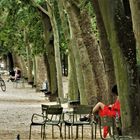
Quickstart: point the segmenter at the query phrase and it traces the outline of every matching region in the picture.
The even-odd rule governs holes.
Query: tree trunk
[[[76,65],[77,72],[77,78],[80,94],[80,100],[82,104],[86,104],[87,102],[89,103],[93,95],[95,96],[96,95],[96,91],[95,89],[96,85],[94,80],[93,77],[92,65],[91,65],[87,51],[85,46],[84,45],[83,40],[81,34],[81,29],[79,27],[79,22],[77,17],[80,16],[79,9],[71,4],[72,3],[66,2],[66,8],[68,13],[70,26],[71,28],[71,37],[73,45],[72,46],[71,45],[74,56]],[[95,86],[93,86],[94,84]]]
[[[57,84],[56,68],[55,58],[54,45],[53,40],[54,42],[53,37],[52,28],[49,17],[46,15],[42,13],[42,18],[44,29],[45,39],[46,53],[44,54],[44,58],[46,69],[47,76],[48,86],[49,91],[53,92],[51,93],[53,94],[57,94],[58,96],[57,89],[58,89]]]
[[[13,55],[14,61],[14,65],[15,67],[19,67],[21,70],[21,72],[22,76],[27,77],[27,72],[26,63],[21,55],[20,56],[15,54]]]
[[[136,40],[137,54],[137,61],[140,65],[140,18],[139,20],[140,16],[140,1],[136,0],[129,0],[130,4],[131,11],[132,15],[133,28]]]
[[[112,51],[115,69],[116,78],[118,87],[119,94],[121,105],[121,112],[122,126],[124,134],[132,135],[132,136],[136,137],[138,136],[140,131],[139,119],[138,107],[135,103],[136,89],[136,54],[135,41],[132,29],[131,18],[127,18],[124,14],[123,8],[122,5],[121,0],[113,0],[115,1],[109,0],[105,1],[99,0],[100,9],[101,11],[104,23],[105,26]]]
[[[57,23],[56,18],[54,13],[54,9],[55,10],[53,6],[55,5],[52,4],[51,6],[50,3],[47,3],[48,12],[50,16],[50,20],[52,27],[54,38],[54,42],[55,58],[56,67],[57,77],[58,92],[58,96],[62,98],[62,99],[64,98],[63,91],[62,77],[62,73],[61,69],[62,71],[61,64],[60,56],[59,43],[59,37]]]
[[[42,86],[43,82],[47,80],[46,68],[45,67],[44,60],[44,56],[40,55],[42,56],[37,56],[35,57],[36,65],[36,74],[37,72],[36,78],[37,82],[36,80],[36,91],[40,91],[41,88],[42,90]]]
[[[68,72],[69,70],[68,79],[69,81],[68,88],[69,86],[68,91],[68,98],[71,100],[75,100],[79,98],[79,92],[78,88],[77,77],[75,65],[74,57],[71,49],[69,47],[69,58],[68,56],[69,60],[68,58],[69,62],[68,60],[69,64],[69,65],[68,69],[69,67]]]
[[[92,26],[91,24],[89,15],[86,9],[82,9],[84,10],[81,10],[81,15],[79,20],[79,24],[81,28],[82,33],[82,37],[85,45],[88,52],[88,54],[90,61],[92,65],[92,70],[94,74],[94,81],[96,82],[97,90],[97,94],[100,100],[102,100],[102,96],[105,100],[107,93],[107,80],[104,67],[103,60],[100,51],[99,45],[97,43],[97,39],[96,39],[94,34],[92,30]],[[95,84],[94,85],[95,87]],[[106,100],[107,102],[107,99]]]
[[[29,43],[29,41],[26,45],[27,61],[28,72],[27,70],[28,78],[28,83],[33,82],[32,69],[33,71],[33,63],[31,53],[31,47]]]
[[[78,37],[74,36],[74,34],[73,30],[76,31],[76,29],[73,22],[75,19],[74,20],[72,13],[71,15],[71,10],[68,10],[72,8],[71,7],[68,2],[65,1],[64,4],[64,6],[67,12],[67,15],[69,27],[70,32],[69,51],[71,56],[69,57],[73,57],[73,60],[72,59],[71,61],[72,64],[72,61],[75,63],[73,67],[75,67],[76,72],[75,75],[74,74],[70,76],[73,76],[77,77],[78,89],[79,89],[80,99],[80,103],[83,104],[87,104],[88,102],[87,98],[84,97],[86,97],[85,88],[83,76],[82,71],[81,65],[80,58],[77,45],[76,42],[76,40],[74,40]],[[71,96],[73,95],[73,97],[78,97],[78,94],[74,95],[74,94],[71,94]],[[74,68],[73,70],[70,72],[74,72]],[[70,65],[72,66],[74,64]],[[73,86],[72,84],[71,87]],[[71,78],[73,77],[69,77]]]
[[[134,0],[129,0],[130,4],[132,19],[133,25],[133,29],[136,40],[137,60],[137,75],[138,73],[137,78],[137,85],[138,87],[136,97],[135,96],[136,100],[137,106],[139,110],[138,112],[140,112],[140,107],[138,107],[140,103],[140,96],[139,98],[140,94],[140,18],[139,20],[140,14],[140,1]],[[140,121],[139,124],[140,126]]]
[[[8,63],[8,69],[9,73],[11,71],[13,71],[14,66],[14,62],[13,58],[12,53],[9,52],[7,55]]]
[[[112,86],[116,83],[114,69],[114,65],[113,61],[112,54],[109,42],[107,37],[107,33],[106,32],[104,23],[102,17],[99,7],[98,0],[91,0],[91,4],[93,5],[95,14],[96,14],[96,19],[99,35],[99,45],[103,59],[104,66],[105,70],[105,73],[107,77],[107,84],[108,88],[107,90],[107,94],[104,93],[103,101],[104,100],[106,104],[111,103],[110,101],[112,100],[111,91]],[[106,98],[105,100],[104,98],[105,96]]]
[[[24,32],[24,41],[26,46],[27,60],[27,65],[28,69],[27,72],[28,78],[28,82],[32,82],[33,80],[32,73],[32,69],[33,65],[31,53],[31,46],[28,39],[27,34],[27,30],[25,27]]]
[[[63,0],[59,0],[58,3],[59,11],[62,24],[65,40],[67,41],[68,51],[68,95],[67,95],[69,100],[74,100],[78,99],[79,93],[77,79],[76,69],[75,64],[75,60],[74,56],[72,52],[72,41],[70,41],[70,26],[68,22],[68,15],[66,11],[66,9],[64,13],[62,9],[65,9],[64,5],[65,7],[65,5]]]
[[[36,56],[35,54],[33,57],[33,75],[34,79],[33,77],[33,83],[34,85],[32,86],[36,86],[37,84],[37,72],[36,59],[35,60]]]

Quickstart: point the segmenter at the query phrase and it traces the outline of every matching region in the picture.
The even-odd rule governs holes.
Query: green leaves
[[[5,47],[8,53],[8,51],[13,51],[17,53],[22,55],[26,53],[25,49],[27,44],[25,41],[29,42],[28,43],[28,44],[32,44],[32,52],[35,53],[39,53],[43,50],[42,47],[43,45],[44,47],[44,42],[42,37],[43,35],[42,23],[41,22],[40,16],[36,8],[31,5],[29,0],[2,0],[0,3],[0,9],[1,13],[0,20],[1,21],[3,22],[0,22],[0,41],[4,49]],[[25,40],[24,30],[26,30],[26,35],[28,40]],[[37,2],[41,2],[41,0],[40,1],[38,0]]]
[[[0,42],[4,42],[0,44],[2,44],[7,52],[9,51],[13,51],[21,55],[25,55],[26,51],[26,45],[28,45],[32,44],[32,55],[41,53],[45,51],[46,51],[44,45],[44,40],[43,38],[44,34],[42,25],[42,21],[40,13],[34,4],[38,4],[42,6],[42,5],[46,4],[46,0],[1,0],[0,5]],[[53,6],[55,11],[54,12],[57,22],[59,32],[60,42],[61,52],[64,54],[67,48],[67,44],[64,35],[61,23],[57,2],[57,0],[49,0],[49,1]],[[25,33],[25,29],[26,31],[26,36]]]

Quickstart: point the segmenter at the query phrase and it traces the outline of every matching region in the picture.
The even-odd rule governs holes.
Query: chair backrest
[[[68,103],[69,107],[73,107],[71,108],[76,107],[80,105],[80,100],[72,100],[68,101]]]
[[[72,118],[73,122],[78,120],[82,117],[86,115],[90,115],[92,111],[92,108],[94,107],[87,105],[80,105],[73,108],[73,120]]]
[[[61,118],[62,120],[63,108],[59,106],[60,107],[49,107],[46,112],[47,116],[47,120],[50,121],[56,121],[60,122]]]
[[[60,108],[62,106],[57,104],[58,105],[49,105],[41,104],[42,111],[42,115],[45,117],[46,117],[48,112],[47,113],[48,109],[49,108]]]
[[[42,104],[41,107],[42,111],[42,115],[45,117],[46,116],[46,112],[48,108],[48,105],[46,105]]]
[[[73,108],[73,113],[76,114],[82,114],[80,115],[84,114],[82,115],[89,114],[90,114],[92,110],[93,107],[88,105],[80,105]]]
[[[63,108],[61,107],[49,107],[47,110],[47,114],[50,115],[48,114],[53,115],[57,115],[62,114]]]
[[[114,126],[114,118],[106,116],[102,117],[100,117],[100,125],[103,126]]]
[[[41,103],[42,112],[46,110],[48,107],[48,105],[42,104]]]

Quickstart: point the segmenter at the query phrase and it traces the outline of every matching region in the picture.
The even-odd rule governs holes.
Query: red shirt
[[[119,117],[120,115],[120,101],[117,99],[113,105],[112,106],[112,107],[107,106],[109,105],[104,106],[104,108],[99,111],[99,115],[102,117],[107,116],[111,117],[115,117],[116,116],[116,112],[118,112]]]

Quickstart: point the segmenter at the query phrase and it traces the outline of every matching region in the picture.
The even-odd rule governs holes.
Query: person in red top
[[[109,117],[113,117],[115,118],[117,113],[118,117],[120,117],[120,103],[118,95],[117,86],[118,85],[114,85],[112,88],[112,94],[115,98],[115,100],[114,104],[106,105],[104,103],[100,102],[97,103],[94,107],[92,111],[92,113],[93,115],[97,113],[98,113],[100,117],[108,116]],[[82,117],[84,118],[80,118],[80,121],[85,121],[89,120],[89,115],[87,116]],[[104,127],[104,137],[106,137],[108,133],[108,127]],[[121,132],[119,132],[120,130],[118,130],[120,136],[121,134]],[[117,129],[119,129],[118,127]]]
[[[114,104],[106,105],[101,102],[98,102],[93,109],[92,113],[93,111],[93,115],[94,113],[99,111],[100,118],[101,117],[107,116],[110,117],[116,117],[116,112],[119,116],[120,118],[120,103],[117,90],[117,85],[115,85],[114,87],[113,85],[112,91],[113,97],[114,95],[115,100]]]

